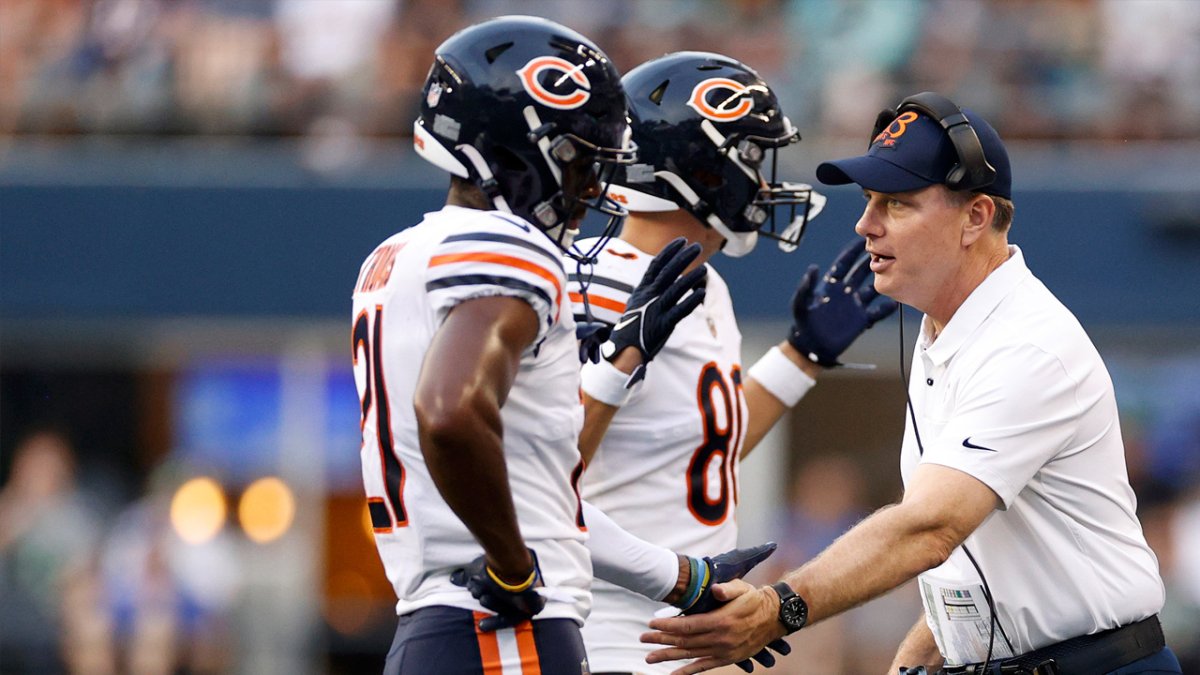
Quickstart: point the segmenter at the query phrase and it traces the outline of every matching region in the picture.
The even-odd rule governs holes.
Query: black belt
[[[1146,619],[1111,630],[1074,638],[1047,646],[1019,656],[992,663],[986,671],[981,663],[946,668],[941,672],[951,675],[975,675],[992,674],[1015,675],[1094,675],[1112,671],[1161,651],[1166,646],[1158,616],[1154,615]]]

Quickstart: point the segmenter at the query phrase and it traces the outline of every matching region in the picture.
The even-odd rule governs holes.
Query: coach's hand
[[[763,654],[763,645],[783,644],[784,629],[778,618],[777,594],[768,587],[757,589],[739,579],[714,586],[714,596],[725,604],[706,614],[657,618],[650,621],[651,631],[640,635],[640,642],[665,646],[646,655],[646,662],[651,664],[682,659],[695,659],[673,672],[682,673],[699,673],[722,665],[737,664],[744,670],[752,667],[751,658],[759,659]]]
[[[679,275],[700,255],[701,247],[696,243],[686,246],[685,238],[677,238],[666,245],[652,261],[640,282],[629,297],[624,314],[614,326],[610,339],[602,347],[602,355],[611,362],[627,348],[633,347],[641,354],[641,362],[631,374],[626,386],[631,386],[644,377],[646,366],[662,348],[678,323],[687,316],[703,301],[705,290],[702,286],[707,270],[703,265],[683,275]]]
[[[694,596],[695,600],[681,608],[684,615],[706,613],[726,603],[714,597],[712,590],[713,585],[741,578],[752,569],[773,554],[777,547],[776,543],[769,542],[759,546],[743,549],[736,549],[711,557],[706,557],[701,560],[690,558],[693,578],[689,591],[695,586],[698,590],[694,592],[686,592],[682,604]],[[751,657],[765,668],[775,666],[775,658],[766,647]],[[766,646],[783,655],[790,654],[790,646],[784,639],[776,639]],[[752,672],[754,667],[749,658],[735,664],[746,672]]]
[[[452,584],[465,587],[487,609],[497,614],[480,619],[479,630],[486,632],[509,627],[530,619],[544,608],[546,600],[535,590],[543,585],[540,569],[535,551],[529,549],[533,562],[533,568],[522,583],[514,585],[505,582],[487,565],[486,556],[481,555],[466,567],[455,570],[450,577]]]
[[[815,265],[810,266],[803,277],[792,299],[793,324],[787,339],[797,351],[819,365],[826,368],[842,365],[838,360],[841,354],[866,330],[895,311],[899,305],[889,298],[881,297],[867,279],[870,273],[869,256],[864,257],[865,239],[858,238],[840,253],[826,274],[818,280],[819,268]]]

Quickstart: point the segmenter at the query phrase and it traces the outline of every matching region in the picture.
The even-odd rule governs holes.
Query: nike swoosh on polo
[[[994,448],[987,447],[971,443],[970,440],[971,437],[966,437],[962,443],[963,447],[982,450],[996,452]]]

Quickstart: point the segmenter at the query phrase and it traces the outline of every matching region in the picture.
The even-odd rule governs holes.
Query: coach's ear
[[[996,208],[995,203],[991,197],[983,194],[975,194],[965,203],[964,225],[962,237],[962,246],[966,248],[972,245],[984,234],[990,230]]]

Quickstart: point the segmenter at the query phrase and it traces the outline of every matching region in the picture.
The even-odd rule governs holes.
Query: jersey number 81
[[[693,453],[687,472],[687,498],[689,510],[698,521],[712,527],[723,522],[729,513],[730,499],[736,504],[737,494],[736,464],[743,437],[743,391],[741,369],[735,365],[730,374],[731,387],[716,362],[710,362],[702,369],[698,384],[697,395],[704,431],[704,441]],[[715,472],[720,488],[714,496],[709,489],[709,478]],[[713,462],[719,462],[719,466],[713,471]]]

